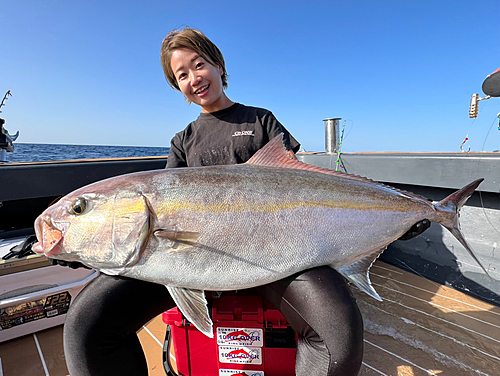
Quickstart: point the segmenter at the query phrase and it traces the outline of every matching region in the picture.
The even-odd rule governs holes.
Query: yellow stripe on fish
[[[368,210],[391,211],[403,212],[408,210],[408,207],[404,205],[389,206],[381,204],[366,202],[360,202],[332,200],[326,201],[306,201],[274,202],[270,203],[260,204],[253,202],[246,202],[240,201],[227,203],[223,202],[215,204],[208,204],[184,201],[164,202],[157,208],[160,213],[171,213],[180,211],[209,212],[219,214],[231,212],[236,213],[249,212],[247,211],[274,213],[279,211],[296,209],[308,207],[318,208],[335,209]]]

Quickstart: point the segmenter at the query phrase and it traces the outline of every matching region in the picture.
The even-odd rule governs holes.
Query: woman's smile
[[[234,103],[227,98],[223,90],[222,77],[223,71],[219,65],[214,65],[205,59],[196,52],[187,48],[179,48],[172,53],[171,62],[171,67],[181,91],[189,102],[192,102],[202,107],[203,112],[208,113],[218,111],[229,107]]]

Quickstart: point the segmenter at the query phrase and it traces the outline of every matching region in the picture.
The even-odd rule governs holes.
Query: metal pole
[[[339,122],[342,118],[329,118],[323,120],[325,125],[325,149],[326,153],[331,154],[336,153],[338,149],[339,137]]]

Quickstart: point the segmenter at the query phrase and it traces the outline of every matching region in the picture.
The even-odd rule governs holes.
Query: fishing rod
[[[472,94],[469,110],[469,117],[475,119],[478,117],[478,102],[480,101],[489,99],[493,97],[500,97],[500,67],[496,71],[487,76],[482,85],[482,90],[486,96],[480,99],[479,94]],[[484,216],[494,230],[500,234],[500,230],[489,217],[486,211],[483,200],[482,192],[478,191],[480,201]],[[500,113],[498,113],[495,120],[493,122],[490,127],[483,143],[481,153],[482,153],[491,130],[491,129],[498,118],[498,128],[500,131]],[[468,139],[468,134],[460,147],[463,152],[463,145]],[[478,163],[483,158],[481,154],[478,159]]]
[[[489,99],[493,97],[500,97],[500,67],[496,71],[486,77],[486,78],[482,85],[482,90],[486,96],[482,98],[479,97],[479,94],[472,94],[471,101],[469,109],[469,118],[477,118],[478,114],[478,102],[480,101]]]
[[[8,131],[4,128],[5,120],[6,119],[0,118],[0,163],[8,163],[6,155],[7,152],[14,152],[14,146],[13,142],[17,139],[19,135],[19,131],[14,135],[10,135]],[[13,95],[9,89],[4,96],[0,104],[0,109],[4,106],[6,101],[8,97]],[[0,110],[0,114],[2,111]]]
[[[11,92],[9,89],[4,96],[1,103],[0,104],[0,109],[6,104],[5,103],[5,102],[8,98],[8,96],[12,96]],[[0,114],[2,111],[0,110]]]
[[[469,118],[477,118],[478,114],[478,102],[480,101],[489,99],[493,97],[500,97],[500,67],[494,72],[487,76],[482,85],[482,90],[486,96],[482,98],[479,97],[479,94],[472,94],[471,100],[469,108]]]
[[[500,67],[496,71],[487,76],[482,85],[482,89],[486,97],[481,97],[476,93],[472,94],[469,109],[469,118],[476,119],[478,115],[479,111],[479,102],[485,100],[489,99],[493,97],[500,97]],[[468,133],[460,146],[460,150],[464,152],[463,146],[469,139]],[[500,112],[497,116],[498,120],[499,118],[498,128],[500,131]]]

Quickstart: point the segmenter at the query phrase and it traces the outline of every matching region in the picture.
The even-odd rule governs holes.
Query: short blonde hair
[[[174,50],[181,48],[187,48],[196,52],[208,62],[215,66],[220,66],[223,72],[221,76],[223,88],[227,88],[227,80],[228,76],[226,71],[224,58],[221,52],[216,45],[212,42],[200,31],[186,27],[187,28],[173,30],[165,37],[162,43],[160,56],[161,62],[165,76],[170,86],[175,89],[181,91],[171,66],[171,58]]]

